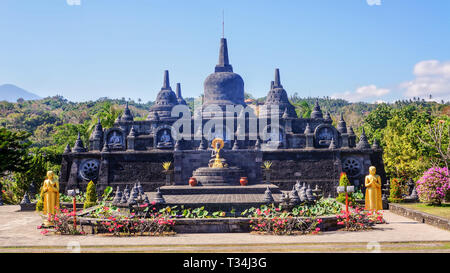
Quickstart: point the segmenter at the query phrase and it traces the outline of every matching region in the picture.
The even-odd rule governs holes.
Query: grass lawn
[[[441,205],[442,206],[433,206],[421,203],[402,203],[398,205],[413,209],[427,213],[445,218],[450,219],[450,203],[446,203]]]

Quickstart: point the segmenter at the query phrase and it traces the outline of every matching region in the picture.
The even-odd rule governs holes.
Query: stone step
[[[257,185],[237,186],[196,186],[192,187],[188,185],[164,186],[160,188],[160,192],[164,195],[192,195],[215,194],[264,194],[268,186],[272,193],[273,194],[281,194],[280,188],[275,185],[271,184],[255,184]]]

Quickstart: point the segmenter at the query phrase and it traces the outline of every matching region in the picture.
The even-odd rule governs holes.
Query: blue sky
[[[290,0],[230,0],[226,1],[194,0],[147,1],[143,0],[80,0],[82,5],[69,5],[66,0],[0,0],[0,84],[11,83],[42,96],[59,94],[73,101],[95,100],[100,97],[141,99],[145,101],[154,100],[162,85],[163,71],[169,69],[172,89],[180,81],[184,97],[196,97],[203,93],[203,80],[213,71],[218,58],[218,48],[222,30],[222,10],[225,10],[225,35],[228,40],[230,60],[235,72],[243,77],[246,91],[257,97],[266,96],[276,67],[280,69],[282,83],[290,96],[296,92],[301,96],[333,96],[355,101],[390,101],[400,98],[418,96],[424,97],[431,93],[435,99],[450,99],[450,0]]]

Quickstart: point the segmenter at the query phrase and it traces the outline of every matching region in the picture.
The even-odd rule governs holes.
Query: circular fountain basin
[[[239,181],[241,177],[246,176],[244,170],[237,167],[212,168],[208,167],[202,167],[197,169],[193,173],[193,177],[197,179],[198,182],[202,185],[215,185],[219,186],[230,185],[240,185]]]

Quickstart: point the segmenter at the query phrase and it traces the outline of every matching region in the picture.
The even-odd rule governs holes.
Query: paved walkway
[[[450,252],[450,232],[428,225],[385,211],[384,215],[388,224],[377,225],[374,230],[359,232],[349,232],[341,231],[325,232],[318,235],[292,236],[255,235],[244,233],[190,234],[179,234],[175,236],[161,237],[114,237],[97,235],[75,236],[42,235],[37,227],[42,221],[40,216],[34,212],[19,212],[19,206],[0,206],[0,252],[56,252],[76,250],[91,252],[128,251],[165,252],[320,252],[333,251],[356,252],[376,250],[394,252],[399,251],[403,252],[416,251]]]

